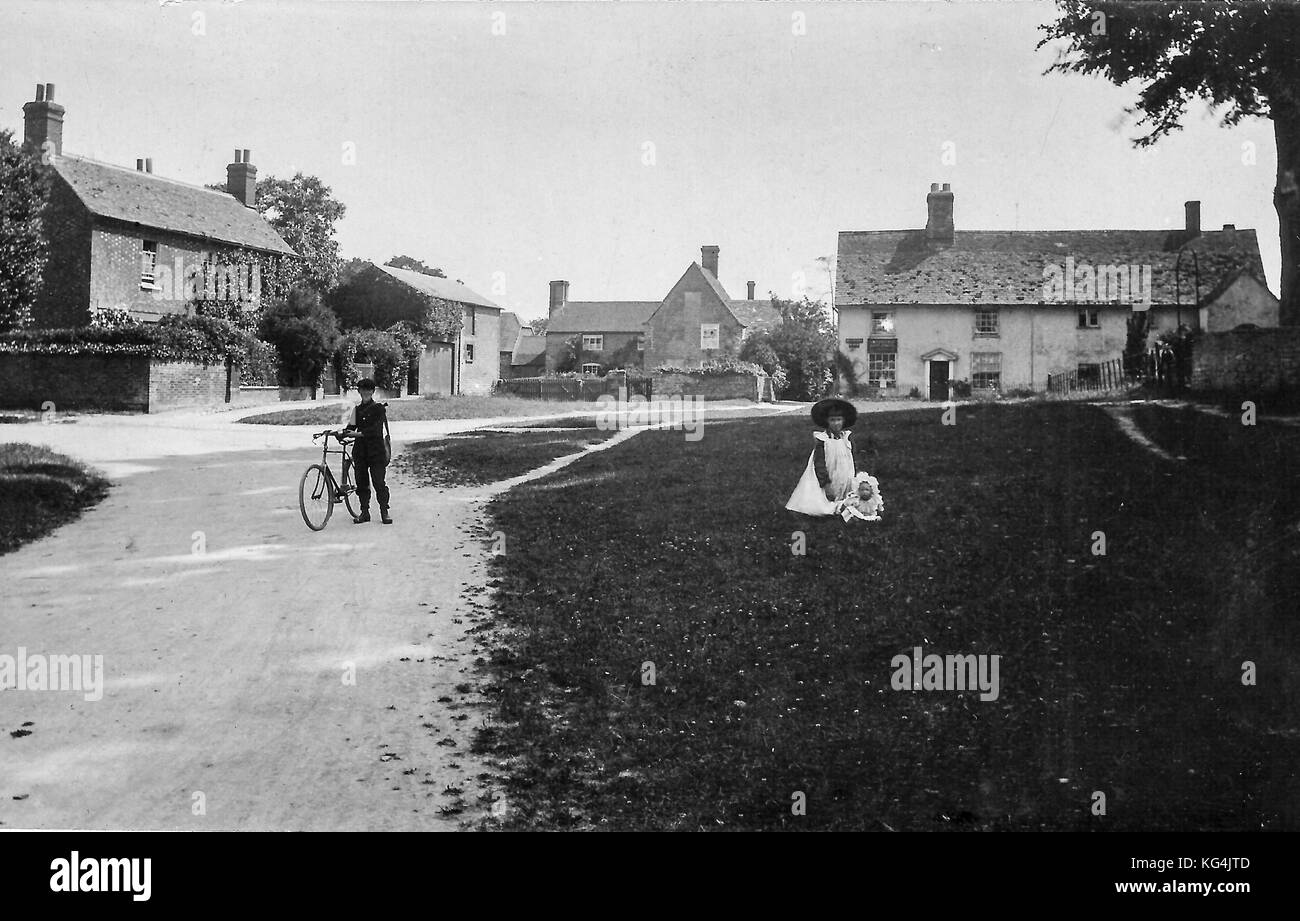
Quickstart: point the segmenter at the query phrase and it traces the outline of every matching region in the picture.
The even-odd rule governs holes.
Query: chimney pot
[[[1200,231],[1200,201],[1194,200],[1185,203],[1185,229],[1187,233],[1192,236],[1199,235]]]
[[[940,191],[940,184],[932,182],[930,185],[930,192],[936,192]]]
[[[717,278],[718,274],[718,265],[719,247],[716,245],[707,245],[701,247],[701,264],[703,268]]]
[[[54,96],[54,83],[37,84],[36,100],[23,104],[24,124],[23,147],[33,151],[43,151],[48,145],[56,156],[62,154],[62,133],[65,108],[53,102]]]
[[[1236,229],[1235,224],[1229,224],[1223,224],[1223,231],[1235,231]]]
[[[136,167],[137,171],[144,172],[144,161],[142,158],[138,158],[136,162]]]
[[[250,149],[243,149],[243,162],[247,163],[251,163]]]
[[[145,172],[152,174],[152,158],[145,158]]]
[[[755,281],[747,281],[748,295],[748,300],[755,300],[755,291],[756,285]]]
[[[239,148],[235,149],[234,162],[238,163],[242,162],[242,152]]]

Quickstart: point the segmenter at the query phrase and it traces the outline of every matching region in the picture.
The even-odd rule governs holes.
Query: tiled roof
[[[742,324],[756,331],[771,331],[781,324],[782,320],[780,313],[772,304],[770,299],[762,300],[734,300],[730,302],[730,307],[733,313]]]
[[[1267,291],[1267,285],[1260,275],[1248,267],[1243,266],[1223,276],[1211,291],[1203,295],[1201,303],[1209,305],[1223,295],[1237,280],[1244,276],[1252,280]]]
[[[586,302],[570,301],[553,313],[547,325],[547,333],[591,333],[642,332],[643,325],[660,305],[660,301],[649,302],[639,301],[614,301]]]
[[[53,166],[91,213],[100,217],[272,253],[295,255],[293,251],[257,211],[246,207],[230,195],[140,171],[73,156],[61,155],[53,159]]]
[[[422,293],[448,301],[500,310],[499,306],[460,283],[451,280],[414,271],[376,264],[377,268]]]
[[[519,337],[512,354],[511,366],[528,365],[544,357],[546,346],[546,337],[542,335],[534,335],[526,334]]]
[[[1244,266],[1262,278],[1262,264],[1255,230],[1206,231],[1190,239],[1184,231],[956,231],[952,245],[940,246],[926,243],[924,230],[848,232],[839,233],[835,303],[839,307],[867,304],[997,304],[1038,303],[1043,301],[1044,268],[1049,265],[1065,266],[1066,257],[1073,257],[1075,265],[1152,265],[1152,302],[1174,304],[1176,283],[1175,265],[1181,249],[1196,253],[1202,298],[1228,273]],[[1195,270],[1190,254],[1182,258],[1178,285],[1183,303],[1194,303]]]

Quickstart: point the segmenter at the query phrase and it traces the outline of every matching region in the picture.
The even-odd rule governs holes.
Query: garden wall
[[[1241,330],[1204,334],[1193,344],[1190,389],[1201,392],[1268,393],[1300,389],[1300,326]]]
[[[708,400],[743,399],[758,401],[771,398],[767,376],[738,372],[726,374],[697,375],[673,372],[655,372],[653,379],[653,394],[654,398],[680,396],[701,396]]]
[[[163,362],[140,356],[106,355],[74,355],[31,353],[0,353],[0,403],[6,408],[40,409],[46,401],[52,402],[57,410],[84,410],[154,412],[172,409],[221,406],[226,404],[230,387],[237,388],[237,379],[230,379],[225,365],[208,365],[192,362]]]

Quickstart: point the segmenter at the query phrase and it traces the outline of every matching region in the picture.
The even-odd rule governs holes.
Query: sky
[[[1116,87],[1098,77],[1044,74],[1056,51],[1035,48],[1056,7],[1047,2],[668,3],[257,2],[0,0],[0,126],[22,135],[22,104],[34,97],[36,83],[55,83],[56,101],[65,106],[64,151],[128,166],[152,156],[155,173],[194,183],[222,182],[235,148],[249,148],[260,176],[318,175],[348,209],[336,233],[344,256],[384,261],[397,253],[420,258],[527,320],[546,315],[549,280],[568,279],[571,300],[659,300],[709,243],[720,246],[720,280],[734,298],[754,279],[760,296],[827,295],[838,231],[922,228],[930,182],[951,182],[957,230],[1181,228],[1186,200],[1201,200],[1203,229],[1229,224],[1258,231],[1268,284],[1279,290],[1278,227],[1271,201],[1277,159],[1271,122],[1252,118],[1228,130],[1205,104],[1193,103],[1179,132],[1144,152],[1131,146],[1139,128],[1125,112],[1138,87]]]

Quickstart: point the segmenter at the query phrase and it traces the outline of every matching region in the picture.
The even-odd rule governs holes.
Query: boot
[[[381,507],[381,522],[384,524],[392,524],[393,520],[390,516],[389,511],[387,507]]]
[[[363,509],[360,515],[354,519],[354,524],[359,524],[366,523],[371,521],[371,517],[368,509]]]

